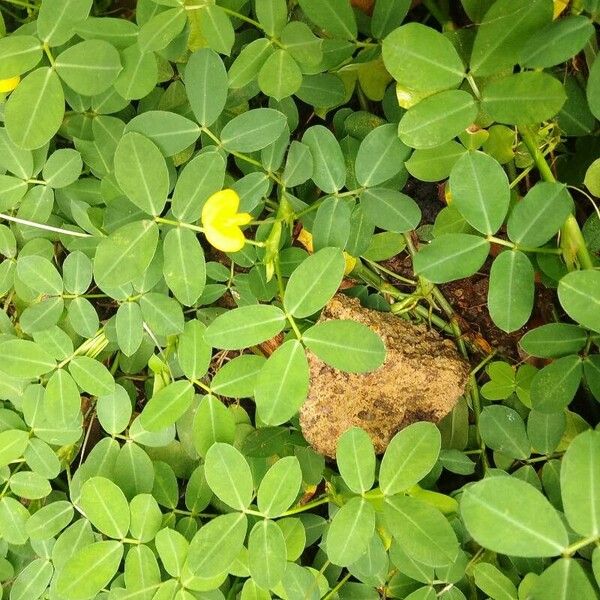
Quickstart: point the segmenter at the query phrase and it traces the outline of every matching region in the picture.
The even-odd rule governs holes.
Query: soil
[[[423,325],[414,325],[393,315],[361,307],[358,300],[337,294],[323,311],[319,320],[351,319],[365,324],[382,337],[387,351],[386,361],[378,370],[365,374],[352,374],[339,371],[327,365],[312,353],[308,354],[311,381],[308,398],[300,412],[300,423],[304,436],[317,452],[330,457],[334,457],[338,437],[351,426],[361,427],[370,435],[377,453],[382,453],[395,433],[415,421],[426,420],[437,422],[451,411],[464,391],[469,372],[469,365],[461,358],[452,342],[444,339],[436,332]]]

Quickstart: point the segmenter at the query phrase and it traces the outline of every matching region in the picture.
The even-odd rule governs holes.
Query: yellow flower
[[[238,212],[240,199],[237,193],[231,189],[224,189],[212,195],[203,206],[201,219],[206,237],[210,244],[219,250],[230,253],[239,251],[244,247],[246,240],[240,227],[249,223],[252,219],[251,214]]]
[[[557,19],[568,6],[569,2],[569,0],[554,0],[554,12],[553,19]]]
[[[7,93],[13,91],[17,87],[20,82],[20,76],[16,76],[14,77],[0,80],[0,93]]]

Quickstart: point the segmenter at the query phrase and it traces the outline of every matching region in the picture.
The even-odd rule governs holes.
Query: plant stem
[[[327,496],[320,499],[307,503],[303,505],[292,508],[284,512],[281,517],[291,516],[314,508],[330,502],[332,500]]]
[[[10,4],[31,10],[39,10],[39,7],[23,0],[4,0]]]
[[[91,234],[69,230],[23,219],[2,213],[0,213],[0,219],[2,219],[23,225],[57,233],[77,237],[81,237],[85,238],[89,237],[93,237]]]
[[[589,536],[591,537],[584,538],[570,545],[564,550],[562,554],[564,557],[571,556],[577,552],[580,549],[594,542],[598,542],[599,538],[596,536]]]
[[[337,592],[345,585],[350,578],[351,574],[347,573],[326,596],[324,596],[323,600],[330,600],[335,597]]]

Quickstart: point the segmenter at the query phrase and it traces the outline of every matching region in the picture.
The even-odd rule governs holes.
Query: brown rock
[[[344,373],[327,365],[313,354],[309,352],[310,382],[309,396],[300,412],[300,423],[304,436],[317,452],[333,457],[339,436],[351,426],[361,427],[371,436],[377,453],[382,453],[395,433],[413,422],[425,420],[437,422],[453,409],[458,399],[464,392],[469,372],[469,364],[460,357],[453,343],[423,325],[414,325],[394,315],[361,307],[359,300],[337,294],[323,310],[320,321],[334,319],[351,319],[365,324],[381,336],[387,349],[387,355],[384,364],[374,372],[363,374]]]

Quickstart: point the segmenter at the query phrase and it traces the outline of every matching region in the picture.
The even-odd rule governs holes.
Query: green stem
[[[89,237],[93,237],[91,234],[74,231],[61,228],[16,217],[2,213],[0,213],[0,220],[2,219],[22,225],[66,235],[85,238]]]
[[[23,0],[4,0],[10,4],[31,10],[39,10],[38,6],[27,2]]]
[[[565,223],[561,229],[561,244],[563,248],[563,254],[568,265],[572,263],[573,257],[577,257],[582,268],[587,269],[594,268],[594,262],[589,252],[578,223],[574,215],[570,214]],[[548,163],[538,147],[532,130],[528,127],[523,127],[519,128],[521,137],[527,148],[539,172],[542,179],[547,182],[555,183],[556,179]]]
[[[250,24],[262,31],[264,31],[264,27],[257,21],[248,17],[247,16],[226,7],[221,5],[220,7],[226,14]]]
[[[563,551],[562,555],[565,557],[571,556],[577,552],[580,549],[586,546],[595,542],[598,543],[600,540],[597,536],[589,536],[591,537],[584,538],[570,545]]]
[[[347,573],[326,596],[324,596],[323,600],[332,600],[336,596],[338,591],[345,585],[350,578],[352,574]]]
[[[204,228],[199,226],[180,221],[168,219],[162,217],[154,217],[155,222],[170,225],[176,227],[181,227],[185,228],[190,229],[197,232],[204,233]]]
[[[331,502],[331,498],[327,495],[326,497],[307,503],[303,505],[292,508],[283,513],[281,517],[291,516],[296,514],[310,510],[314,508],[322,505]]]
[[[51,66],[54,67],[55,63],[55,60],[49,47],[47,43],[43,43],[43,50],[47,57],[49,61]]]

